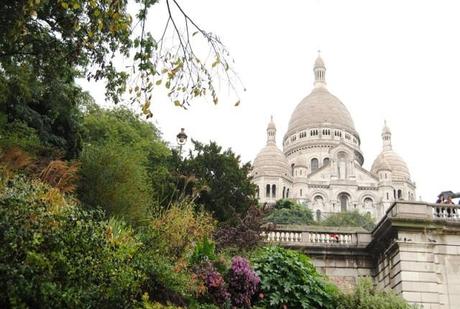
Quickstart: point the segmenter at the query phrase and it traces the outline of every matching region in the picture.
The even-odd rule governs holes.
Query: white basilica
[[[288,129],[283,139],[283,152],[276,145],[276,128],[272,118],[267,127],[267,143],[254,160],[252,173],[253,181],[257,186],[259,202],[271,204],[282,198],[289,198],[308,205],[313,211],[317,219],[326,216],[330,213],[357,210],[364,213],[368,212],[378,220],[395,200],[415,200],[415,183],[411,181],[409,171],[405,162],[393,151],[391,141],[391,132],[385,123],[382,133],[383,149],[374,162],[370,172],[363,168],[364,157],[360,147],[360,137],[354,126],[352,118],[344,104],[327,90],[325,77],[326,69],[323,61],[319,55],[314,64],[315,87],[296,107],[290,119]]]

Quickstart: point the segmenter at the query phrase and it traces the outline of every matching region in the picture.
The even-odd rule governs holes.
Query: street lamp
[[[184,128],[181,128],[181,130],[178,134],[177,133],[176,140],[179,146],[180,155],[181,157],[182,152],[182,148],[185,144],[187,141],[188,136],[187,135]]]

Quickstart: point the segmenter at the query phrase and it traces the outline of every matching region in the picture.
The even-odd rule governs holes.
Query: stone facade
[[[317,219],[335,212],[354,210],[369,214],[378,219],[382,217],[390,205],[396,200],[415,200],[415,184],[411,181],[409,171],[405,162],[392,150],[391,133],[386,123],[382,132],[383,149],[374,162],[370,172],[363,168],[364,156],[360,148],[361,141],[350,114],[344,104],[327,90],[325,77],[326,69],[323,61],[319,56],[314,65],[315,82],[312,92],[299,103],[292,114],[287,131],[283,139],[283,152],[278,148],[276,142],[276,128],[272,118],[267,128],[267,144],[255,158],[252,172],[253,182],[257,185],[259,202],[271,204],[282,198],[292,198],[311,207]]]
[[[284,246],[302,251],[309,255],[317,268],[343,287],[349,288],[355,284],[357,279],[362,276],[371,276],[378,288],[391,289],[411,303],[421,305],[425,308],[453,309],[460,308],[460,205],[430,204],[419,202],[404,201],[394,203],[385,214],[371,233],[353,228],[341,227],[337,228],[314,226],[267,226],[267,230],[263,233],[267,241],[276,242]]]

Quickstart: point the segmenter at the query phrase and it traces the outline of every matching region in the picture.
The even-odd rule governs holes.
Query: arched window
[[[294,176],[294,168],[295,164],[293,162],[291,165],[291,176]]]
[[[270,184],[267,184],[266,187],[266,197],[269,198],[270,196]]]
[[[323,165],[325,165],[329,164],[330,160],[329,158],[324,158],[323,161]]]
[[[397,192],[398,199],[402,199],[402,191],[399,189]]]
[[[274,183],[272,186],[272,198],[276,198],[276,186]]]
[[[300,189],[300,198],[302,195],[302,189]]]
[[[314,203],[316,207],[323,207],[324,205],[324,201],[322,196],[320,195],[316,195],[314,198]]]
[[[282,196],[283,200],[285,197],[285,195],[286,189],[287,188],[283,187]]]
[[[367,196],[364,200],[363,206],[367,208],[369,208],[373,207],[373,202],[372,198],[368,197]]]
[[[389,199],[389,193],[387,191],[386,195],[388,201]]]
[[[341,193],[339,196],[340,203],[341,207],[341,212],[346,212],[347,210],[348,205],[349,201],[349,197],[348,194],[344,193]]]
[[[257,200],[259,197],[259,193],[260,189],[258,185],[256,188],[256,196]]]
[[[320,221],[321,219],[321,210],[317,209],[316,212],[316,221]]]
[[[289,187],[286,191],[286,198],[289,198]]]
[[[311,158],[311,171],[314,172],[318,169],[318,160],[317,158],[313,158],[312,160]]]

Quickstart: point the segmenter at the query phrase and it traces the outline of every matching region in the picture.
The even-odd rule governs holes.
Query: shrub
[[[173,204],[168,209],[158,210],[159,214],[151,221],[151,228],[156,232],[156,245],[159,251],[161,251],[166,258],[169,258],[173,261],[179,261],[190,257],[194,248],[194,244],[199,242],[206,238],[210,239],[215,228],[215,221],[210,214],[204,211],[196,210],[195,206],[192,202],[184,200]]]
[[[329,283],[318,273],[308,257],[298,252],[273,246],[263,248],[256,252],[253,261],[254,268],[261,280],[261,290],[263,297],[259,303],[266,308],[280,308],[284,306],[288,308],[335,308],[337,291],[335,287]]]
[[[206,237],[204,237],[204,239],[198,242],[195,246],[194,250],[190,259],[190,264],[194,265],[204,261],[213,261],[216,259],[215,248],[215,244]]]
[[[353,212],[348,212],[334,213],[329,216],[324,220],[320,222],[321,225],[328,226],[341,226],[362,227],[368,231],[372,231],[375,226],[375,222],[373,218],[372,218],[370,214],[364,214],[366,215],[361,214],[357,211],[351,211]]]
[[[0,307],[44,307],[49,308],[78,307],[130,307],[138,292],[144,276],[131,263],[132,253],[138,245],[129,231],[121,231],[116,235],[112,235],[110,227],[102,218],[102,213],[95,211],[87,211],[77,207],[75,203],[61,195],[59,191],[38,181],[29,181],[20,177],[15,177],[0,191],[0,229],[2,233],[0,240],[0,278]]]
[[[409,309],[414,307],[410,306],[406,301],[392,291],[379,291],[373,284],[370,278],[364,278],[359,280],[357,285],[352,294],[344,294],[340,299],[337,309],[347,309],[351,308],[356,309]]]
[[[314,221],[312,211],[304,206],[299,205],[295,204],[288,208],[273,209],[271,213],[263,219],[267,222],[271,222],[277,224],[312,224]]]
[[[101,207],[109,215],[118,216],[123,218],[131,223],[140,223],[147,215],[148,211],[152,206],[152,196],[145,167],[141,163],[143,159],[143,154],[128,147],[113,142],[100,145],[88,145],[84,147],[81,157],[81,161],[80,180],[78,190],[78,194],[81,201],[86,205],[90,207]]]
[[[263,210],[256,206],[251,206],[243,217],[237,219],[238,223],[234,224],[224,223],[219,225],[214,235],[218,250],[234,251],[241,255],[244,251],[252,250],[260,244],[261,238],[260,234],[261,232],[260,226],[262,225],[263,221],[264,210]]]
[[[251,300],[257,290],[258,286],[260,282],[260,278],[257,275],[251,268],[248,261],[240,256],[237,256],[232,259],[232,264],[227,276],[228,280],[228,290],[231,296],[232,305],[238,307],[250,308],[251,304]]]
[[[288,209],[293,208],[293,206],[297,205],[293,200],[287,199],[281,199],[275,202],[274,209]]]

